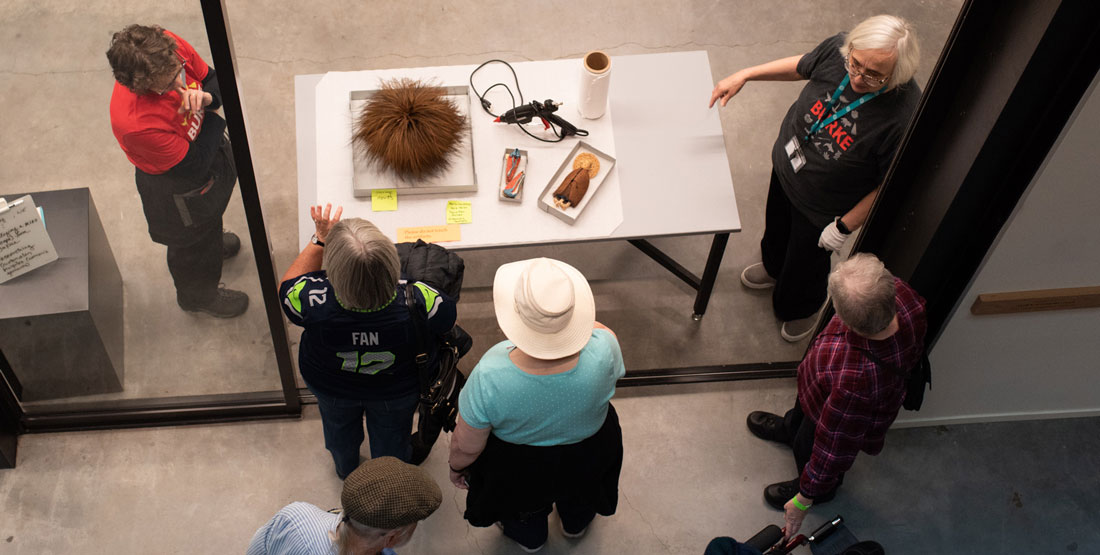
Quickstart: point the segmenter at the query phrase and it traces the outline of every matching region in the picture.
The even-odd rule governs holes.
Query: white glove
[[[818,245],[820,247],[833,252],[840,252],[847,240],[849,235],[841,232],[837,227],[837,221],[840,218],[837,218],[823,229],[819,238]]]

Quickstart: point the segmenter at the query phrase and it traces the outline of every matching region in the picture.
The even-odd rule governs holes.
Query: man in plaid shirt
[[[786,511],[787,536],[794,535],[810,505],[831,501],[860,450],[874,456],[882,450],[886,432],[896,417],[905,395],[906,379],[902,376],[918,363],[923,352],[926,327],[925,302],[908,284],[894,277],[873,254],[860,253],[837,265],[829,277],[828,290],[837,313],[816,338],[798,369],[797,400],[794,407],[782,416],[755,410],[748,417],[748,428],[758,437],[792,446],[800,478],[771,485],[765,489],[765,498],[772,507]],[[876,363],[875,358],[890,367]]]

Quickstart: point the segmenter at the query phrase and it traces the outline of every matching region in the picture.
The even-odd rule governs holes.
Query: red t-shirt
[[[161,95],[153,93],[138,95],[116,81],[110,104],[110,115],[113,131],[123,151],[136,167],[149,174],[162,174],[180,162],[185,156],[192,141],[198,136],[206,111],[178,113],[182,103],[181,95],[173,89]],[[164,32],[177,42],[177,54],[184,63],[187,87],[191,89],[201,88],[201,81],[207,76],[208,66],[190,44],[171,32]]]

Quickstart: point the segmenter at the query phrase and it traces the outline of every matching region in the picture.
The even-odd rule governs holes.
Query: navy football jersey
[[[291,322],[304,328],[299,347],[299,367],[306,384],[324,394],[339,397],[370,400],[390,398],[410,393],[419,387],[414,355],[416,336],[405,297],[406,280],[400,281],[389,303],[379,309],[361,310],[343,306],[337,298],[324,271],[316,271],[282,282],[280,289],[283,310]],[[443,334],[454,326],[456,318],[455,303],[449,296],[425,284],[414,281],[414,290],[422,299],[430,329],[435,334]],[[436,348],[430,350],[433,365]]]

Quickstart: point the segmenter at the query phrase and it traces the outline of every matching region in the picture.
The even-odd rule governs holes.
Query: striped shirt
[[[816,338],[798,369],[798,400],[804,412],[815,424],[814,442],[811,457],[800,476],[800,491],[807,497],[814,498],[835,488],[840,476],[850,468],[860,450],[875,456],[883,449],[886,431],[897,416],[905,395],[906,381],[901,376],[879,367],[859,349],[869,350],[886,363],[906,372],[919,361],[924,349],[924,337],[927,325],[923,298],[904,282],[895,277],[898,332],[884,340],[869,340],[853,332],[836,315]]]
[[[303,502],[295,502],[283,508],[267,523],[256,532],[247,550],[247,555],[327,555],[336,553],[333,543],[328,534],[336,529],[339,523],[339,514],[325,511],[311,504]],[[380,552],[384,555],[396,555],[391,549],[387,548]]]

